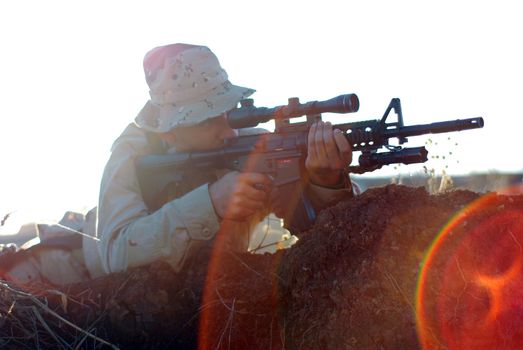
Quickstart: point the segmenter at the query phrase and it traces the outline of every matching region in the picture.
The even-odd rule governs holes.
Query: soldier
[[[207,47],[184,44],[173,44],[155,48],[146,54],[144,61],[145,78],[150,90],[150,98],[134,120],[115,141],[101,181],[97,229],[91,229],[94,238],[84,237],[82,250],[85,263],[91,278],[162,260],[167,262],[177,271],[183,268],[184,261],[206,242],[213,240],[223,226],[227,227],[225,240],[232,250],[246,251],[252,234],[258,225],[272,212],[278,214],[282,205],[272,185],[272,179],[264,174],[219,169],[191,179],[180,188],[168,192],[172,195],[160,209],[151,212],[143,201],[134,164],[136,157],[154,153],[200,151],[211,150],[222,146],[224,141],[238,136],[239,131],[229,128],[226,117],[228,111],[236,107],[239,101],[251,95],[254,90],[232,84],[217,58]],[[341,199],[351,197],[357,190],[344,170],[352,159],[352,150],[344,135],[327,123],[319,122],[310,129],[308,137],[308,153],[305,165],[308,173],[307,194],[316,210]],[[260,132],[254,129],[240,132]],[[89,226],[94,227],[94,218]],[[71,280],[64,276],[64,282]]]

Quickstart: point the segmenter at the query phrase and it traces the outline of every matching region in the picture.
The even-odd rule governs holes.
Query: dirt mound
[[[479,194],[467,191],[456,191],[430,196],[425,189],[391,185],[369,190],[362,195],[322,211],[313,229],[301,234],[298,243],[290,249],[271,255],[237,254],[220,249],[220,235],[214,245],[203,245],[183,273],[175,274],[164,264],[160,263],[53,292],[49,290],[29,298],[3,285],[1,345],[14,348],[48,348],[67,347],[155,349],[369,349],[416,349],[420,348],[485,349],[500,345],[501,338],[507,346],[521,345],[522,303],[519,238],[523,239],[523,195],[504,196],[491,194],[482,199]],[[497,276],[513,276],[509,291],[499,297],[490,291],[501,289]],[[479,331],[495,342],[487,344]],[[464,341],[473,334],[476,343]],[[63,320],[76,324],[77,329]]]
[[[423,188],[390,186],[369,191],[356,200],[344,202],[323,212],[314,229],[306,234],[295,251],[287,254],[283,267],[282,278],[287,281],[285,297],[281,299],[289,302],[286,308],[289,339],[295,348],[306,349],[418,349],[414,299],[419,267],[427,248],[438,232],[454,213],[479,196],[475,193],[462,191],[436,196],[429,196]]]

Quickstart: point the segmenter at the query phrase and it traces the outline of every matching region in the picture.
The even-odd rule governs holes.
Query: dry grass
[[[79,301],[72,298],[61,291],[53,289],[43,285],[32,285],[23,289],[9,282],[0,281],[0,330],[0,348],[5,349],[79,349],[89,344],[89,348],[95,349],[107,346],[117,350],[116,346],[96,335],[97,330],[96,326],[97,320],[87,325],[80,326],[63,316],[74,302],[79,307],[87,307],[87,304],[82,305]]]

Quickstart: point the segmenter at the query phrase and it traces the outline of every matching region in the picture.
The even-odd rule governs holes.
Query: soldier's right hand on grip
[[[209,186],[209,192],[215,211],[220,218],[239,221],[245,220],[245,219],[264,207],[267,198],[272,188],[272,180],[266,175],[258,173],[241,173],[233,170]]]

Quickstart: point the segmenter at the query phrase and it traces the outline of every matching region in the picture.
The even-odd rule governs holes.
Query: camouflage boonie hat
[[[239,101],[251,95],[256,90],[233,85],[228,79],[227,73],[221,67],[217,58],[207,47],[184,44],[172,44],[165,46],[157,47],[146,54],[144,61],[144,69],[151,99],[147,102],[135,119],[136,123],[144,129],[155,132],[166,132],[175,127],[193,125],[210,118],[218,116],[237,106]]]

